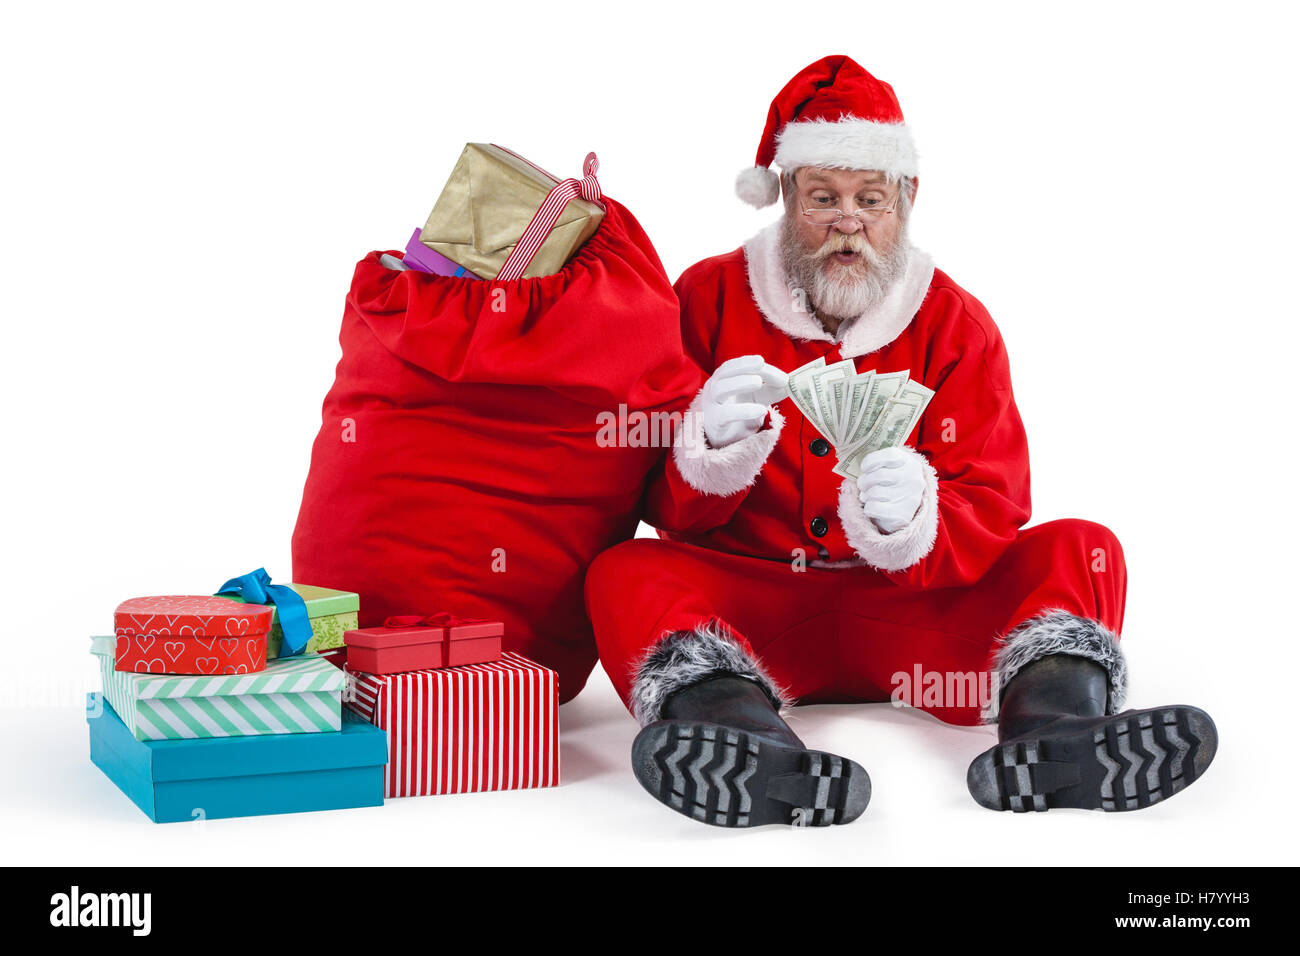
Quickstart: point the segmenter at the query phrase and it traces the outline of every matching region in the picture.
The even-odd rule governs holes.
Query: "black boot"
[[[645,789],[667,806],[702,822],[725,827],[748,827],[777,823],[797,826],[848,823],[862,814],[870,798],[870,780],[864,768],[847,758],[808,750],[782,719],[765,690],[752,679],[721,672],[671,692],[659,710],[660,719],[643,728],[631,748],[634,774]]]
[[[1102,665],[1079,655],[1051,654],[1022,667],[1006,685],[999,713],[999,744],[974,760],[968,771],[968,788],[976,801],[989,809],[1023,811],[1065,807],[1119,811],[1145,808],[1182,790],[1203,774],[1217,750],[1217,733],[1211,717],[1199,708],[1177,705],[1108,715],[1109,675]]]

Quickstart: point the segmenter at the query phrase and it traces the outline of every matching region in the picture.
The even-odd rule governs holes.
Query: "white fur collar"
[[[837,339],[825,330],[811,311],[796,310],[797,300],[788,283],[780,252],[781,220],[778,219],[744,244],[752,295],[761,313],[773,325],[795,339],[833,342]],[[889,344],[905,330],[922,304],[933,278],[934,264],[929,254],[912,246],[908,267],[903,277],[893,288],[883,302],[849,323],[841,341],[841,354],[846,358],[854,358],[871,353]]]

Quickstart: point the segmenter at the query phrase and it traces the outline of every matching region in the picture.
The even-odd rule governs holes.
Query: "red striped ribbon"
[[[583,166],[584,177],[580,180],[572,178],[561,181],[552,188],[497,275],[497,280],[515,280],[521,278],[533,258],[546,240],[564,208],[571,200],[580,197],[590,202],[599,202],[602,194],[596,176],[599,166],[597,156],[592,152],[586,156]]]

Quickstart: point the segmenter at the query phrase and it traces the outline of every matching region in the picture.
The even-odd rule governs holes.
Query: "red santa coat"
[[[905,700],[953,723],[978,723],[996,710],[995,685],[1030,659],[1061,652],[1087,656],[1106,666],[1112,677],[1112,711],[1124,702],[1124,670],[1117,643],[1127,587],[1120,542],[1102,525],[1070,519],[1020,530],[1031,514],[1027,439],[1016,407],[1003,340],[985,308],[916,249],[905,274],[882,303],[847,326],[838,342],[799,302],[786,283],[776,223],[737,250],[693,265],[677,282],[684,347],[706,375],[732,357],[755,353],[787,371],[817,359],[853,359],[858,371],[904,371],[936,393],[907,446],[921,461],[926,485],[919,510],[907,527],[882,535],[863,512],[856,484],[833,473],[834,451],[790,401],[781,402],[758,433],[723,449],[707,448],[696,396],[672,453],[647,489],[646,517],[667,541],[640,540],[618,545],[597,558],[587,575],[586,594],[603,665],[626,703],[642,720],[652,719],[667,688],[664,676],[641,673],[647,650],[670,632],[726,632],[753,661],[742,665],[728,651],[698,647],[691,667],[733,669],[806,702]],[[700,675],[675,674],[666,683],[681,685]],[[919,693],[921,684],[960,692]],[[978,684],[978,696],[959,690]]]
[[[928,254],[915,249],[907,272],[881,306],[854,321],[838,343],[787,288],[779,252],[779,224],[774,224],[737,251],[705,260],[686,271],[677,283],[685,348],[707,373],[735,355],[759,354],[776,367],[791,370],[823,356],[828,363],[853,358],[858,371],[904,371],[936,393],[907,445],[923,457],[926,489],[920,510],[908,528],[882,536],[862,512],[857,486],[832,472],[836,460],[817,430],[786,400],[761,433],[721,450],[706,449],[701,430],[683,439],[649,498],[649,520],[673,538],[720,550],[789,561],[799,548],[811,559],[835,562],[860,560],[908,585],[929,587],[967,584],[979,579],[1006,549],[1030,515],[1029,457],[1024,429],[1013,397],[1007,354],[1000,334],[982,304],[934,266]],[[700,430],[700,415],[691,415],[689,425]]]

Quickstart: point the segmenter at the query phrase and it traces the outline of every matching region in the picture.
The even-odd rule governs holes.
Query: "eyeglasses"
[[[811,222],[820,226],[832,226],[837,224],[847,215],[854,217],[865,226],[870,226],[878,223],[886,216],[895,213],[899,198],[899,194],[895,196],[888,206],[876,206],[859,208],[852,213],[846,213],[840,208],[824,208],[816,207],[803,210],[803,215]]]

